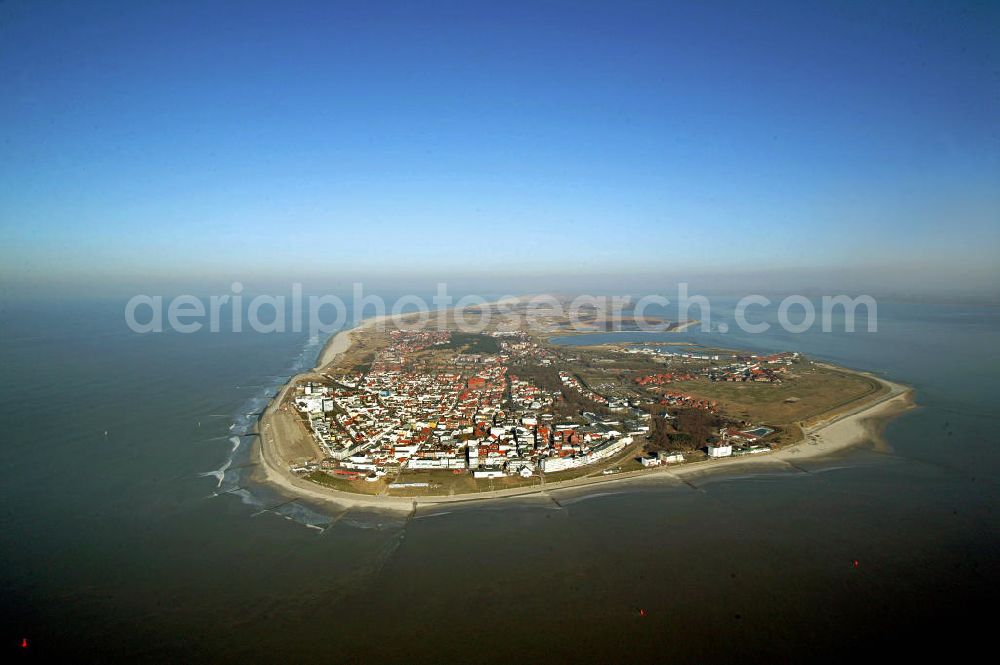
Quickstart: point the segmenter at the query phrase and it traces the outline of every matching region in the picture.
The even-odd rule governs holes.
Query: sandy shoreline
[[[889,390],[876,399],[803,429],[804,440],[772,453],[679,465],[605,476],[583,477],[565,481],[549,481],[539,486],[446,496],[400,497],[383,495],[373,496],[329,489],[296,476],[277,455],[273,417],[292,387],[301,379],[322,370],[350,348],[355,332],[375,325],[389,316],[368,318],[357,326],[338,332],[324,346],[312,371],[291,377],[265,409],[254,428],[257,435],[252,458],[258,463],[255,479],[275,486],[290,495],[347,509],[358,507],[410,512],[420,505],[463,503],[513,497],[545,496],[552,491],[624,482],[636,479],[671,478],[679,480],[689,476],[713,473],[721,470],[755,465],[792,466],[797,462],[830,455],[866,441],[878,441],[882,425],[890,419],[913,407],[911,388],[864,372],[856,372],[879,382]]]
[[[317,357],[316,364],[311,371],[318,372],[331,363],[350,348],[355,333],[375,326],[379,323],[390,319],[392,315],[383,315],[365,319],[355,326],[341,331],[329,339]],[[289,382],[294,383],[296,377],[292,377]]]

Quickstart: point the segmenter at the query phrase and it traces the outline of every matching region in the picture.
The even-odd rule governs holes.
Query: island
[[[583,327],[572,328],[562,310],[491,310],[493,303],[475,309],[435,311],[429,323],[416,315],[376,316],[330,338],[312,370],[292,377],[260,415],[254,452],[257,478],[303,499],[396,510],[414,510],[417,505],[523,496],[662,474],[677,478],[735,464],[768,463],[795,466],[798,461],[838,451],[867,439],[877,439],[882,422],[912,406],[909,388],[877,376],[815,361],[793,352],[759,354],[682,342],[607,342],[591,345],[553,343],[553,339],[609,329],[603,316],[587,314]],[[662,323],[662,330],[682,330],[692,322]]]

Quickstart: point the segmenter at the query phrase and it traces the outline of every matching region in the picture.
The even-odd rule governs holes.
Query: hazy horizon
[[[741,297],[750,294],[799,294],[810,297],[830,294],[869,295],[880,298],[948,303],[1000,303],[1000,288],[987,271],[976,273],[956,267],[944,278],[941,273],[929,274],[918,269],[870,271],[850,270],[790,270],[737,273],[675,272],[561,274],[412,273],[378,274],[374,273],[328,274],[292,270],[265,274],[251,269],[199,275],[180,272],[175,275],[151,274],[109,275],[79,274],[68,280],[64,276],[48,277],[41,275],[7,277],[0,287],[0,301],[43,299],[110,299],[123,300],[137,294],[171,296],[190,294],[200,297],[229,293],[237,281],[248,294],[288,295],[296,284],[306,294],[349,296],[355,287],[385,297],[404,294],[429,295],[442,283],[452,294],[489,296],[555,293],[571,295],[586,294],[660,294],[671,298],[681,284],[686,284],[692,294]]]
[[[3,158],[0,163],[0,281],[6,296],[100,294],[168,288],[208,289],[237,280],[280,286],[301,280],[322,289],[358,281],[387,287],[443,281],[478,290],[653,290],[681,280],[703,289],[831,290],[996,297],[1000,283],[1000,57],[997,4],[907,3],[748,6],[725,2],[669,7],[643,3],[386,4],[377,9],[323,3],[243,4],[237,13],[224,6],[10,2],[0,7]]]

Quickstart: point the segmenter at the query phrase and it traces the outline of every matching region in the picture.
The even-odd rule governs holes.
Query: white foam
[[[228,439],[233,443],[229,455],[223,464],[216,470],[205,472],[200,474],[201,477],[213,476],[217,478],[217,487],[221,487],[225,474],[232,464],[235,451],[236,451],[240,443],[240,436],[233,436]]]
[[[561,505],[566,506],[595,498],[615,496],[627,494],[630,492],[620,491],[622,492],[604,492],[588,494],[570,499],[557,499]]]
[[[437,512],[429,514],[423,515],[418,515],[412,519],[424,519],[442,516],[452,514],[453,511],[440,511],[442,512]]]

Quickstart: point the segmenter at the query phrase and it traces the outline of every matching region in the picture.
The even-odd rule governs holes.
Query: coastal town
[[[623,418],[607,419],[585,414],[585,423],[557,419],[555,405],[561,398],[559,391],[547,391],[511,371],[511,366],[536,361],[550,365],[555,358],[521,333],[495,333],[489,337],[493,353],[455,353],[446,362],[425,353],[450,344],[450,332],[391,332],[389,345],[380,351],[368,372],[342,375],[328,385],[304,384],[295,398],[296,408],[302,413],[326,458],[319,465],[322,470],[340,477],[373,481],[387,474],[397,475],[403,470],[443,470],[484,479],[515,475],[528,478],[538,473],[556,473],[612,458],[649,431],[648,414],[620,403]],[[609,400],[584,388],[576,379],[560,371],[563,384],[598,404],[609,405]]]
[[[451,494],[537,484],[587,476],[601,476],[743,456],[766,454],[795,437],[794,427],[739,411],[739,403],[725,398],[726,390],[775,391],[788,384],[804,389],[817,371],[811,362],[795,353],[760,355],[664,345],[557,345],[518,329],[480,332],[392,330],[369,334],[369,352],[334,365],[293,386],[288,405],[317,454],[291,466],[296,475],[340,490],[407,495],[442,492]],[[797,405],[799,397],[782,398],[784,405]]]

